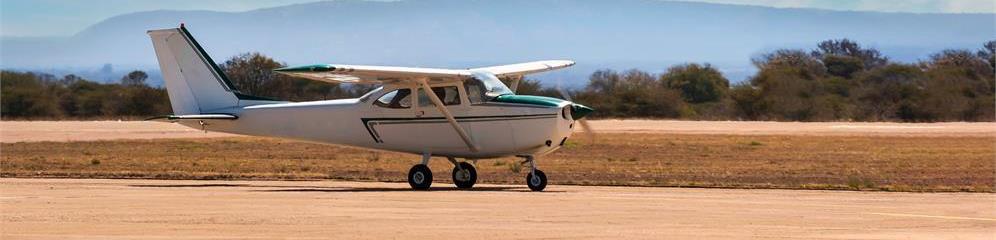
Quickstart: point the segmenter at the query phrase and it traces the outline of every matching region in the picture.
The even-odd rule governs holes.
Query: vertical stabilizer
[[[178,115],[222,112],[225,109],[237,106],[241,95],[233,87],[231,83],[220,69],[203,50],[182,24],[179,28],[155,30],[148,31],[153,43],[174,113]]]

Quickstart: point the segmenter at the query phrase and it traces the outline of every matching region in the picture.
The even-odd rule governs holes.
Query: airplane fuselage
[[[438,155],[476,159],[518,155],[542,155],[558,149],[572,133],[574,121],[564,109],[566,105],[558,106],[548,106],[518,103],[491,102],[472,104],[464,98],[460,104],[447,106],[459,124],[481,148],[476,152],[469,149],[442,115],[433,106],[413,106],[407,109],[396,109],[377,106],[372,102],[394,89],[378,89],[361,98],[305,102],[262,104],[221,110],[221,112],[238,116],[238,120],[206,120],[204,127],[196,122],[181,122],[188,126],[207,130],[248,135],[286,138],[315,142],[337,144],[418,154],[428,153]]]

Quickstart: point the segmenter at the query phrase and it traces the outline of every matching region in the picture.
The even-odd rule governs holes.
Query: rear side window
[[[432,90],[438,98],[442,101],[444,105],[458,105],[461,103],[457,86],[447,86],[445,87],[431,87]],[[432,102],[422,89],[423,88],[419,88],[418,92],[419,98],[419,107],[430,107],[434,106]]]
[[[374,105],[386,108],[397,108],[402,109],[411,107],[411,89],[398,89],[383,95],[374,102]]]

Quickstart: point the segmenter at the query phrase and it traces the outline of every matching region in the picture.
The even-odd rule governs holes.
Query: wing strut
[[[434,104],[439,111],[444,115],[454,129],[472,152],[478,152],[479,148],[474,144],[466,133],[458,124],[458,123],[439,98],[435,94],[431,89],[428,83],[426,78],[418,78],[418,82],[422,85],[422,88],[425,93]]]
[[[510,89],[513,93],[516,93],[517,92],[517,88],[520,82],[523,78],[523,75],[516,75],[510,77],[511,84]]]

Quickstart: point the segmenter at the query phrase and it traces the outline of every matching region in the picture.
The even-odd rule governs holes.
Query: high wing
[[[486,71],[491,73],[500,78],[505,77],[519,77],[523,75],[548,71],[559,69],[572,66],[576,63],[569,60],[548,60],[546,61],[538,61],[514,64],[470,69],[473,71]]]
[[[314,80],[335,83],[360,83],[377,84],[392,83],[402,81],[413,81],[419,79],[426,79],[430,81],[462,80],[468,78],[475,72],[488,72],[500,77],[519,77],[523,75],[559,69],[574,65],[574,61],[564,60],[549,60],[479,68],[467,69],[468,70],[456,69],[424,68],[406,67],[381,66],[326,64],[321,64],[280,68],[273,70],[277,73]]]
[[[281,68],[273,70],[278,73],[298,77],[314,80],[335,83],[364,83],[377,84],[388,83],[405,80],[413,80],[419,78],[426,78],[432,80],[456,80],[466,78],[471,76],[471,72],[464,70],[458,70],[431,68],[398,67],[386,66],[344,65],[339,64],[320,64],[314,65]]]

